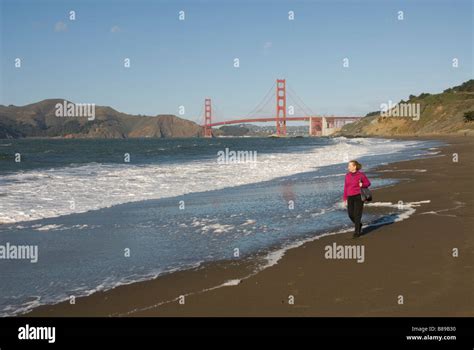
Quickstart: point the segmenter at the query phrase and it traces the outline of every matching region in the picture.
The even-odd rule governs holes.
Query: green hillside
[[[372,112],[357,122],[345,126],[338,132],[334,135],[347,136],[399,136],[453,134],[474,135],[474,123],[472,117],[474,113],[474,80],[470,80],[457,87],[450,88],[439,94],[429,94],[425,93],[415,96],[411,95],[406,101],[399,101],[402,103],[419,104],[420,115],[418,120],[405,116],[382,116],[380,112]]]

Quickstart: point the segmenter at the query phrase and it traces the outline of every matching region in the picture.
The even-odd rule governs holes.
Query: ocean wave
[[[349,156],[355,158],[370,155],[385,154],[397,152],[417,142],[405,141],[396,141],[388,142],[384,139],[347,139],[339,137],[333,144],[310,149],[297,153],[283,153],[258,154],[257,164],[217,164],[217,160],[206,160],[172,164],[152,164],[144,165],[91,163],[83,165],[73,164],[69,167],[41,170],[33,170],[4,175],[0,189],[7,194],[6,199],[0,202],[0,223],[16,223],[96,210],[130,202],[173,197],[191,193],[208,191],[266,181],[281,177],[314,170],[324,166],[347,162]]]

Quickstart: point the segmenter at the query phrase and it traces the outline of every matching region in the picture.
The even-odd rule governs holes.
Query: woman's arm
[[[362,186],[363,187],[365,188],[370,186],[371,184],[370,180],[367,178],[365,174],[361,172],[361,176]]]

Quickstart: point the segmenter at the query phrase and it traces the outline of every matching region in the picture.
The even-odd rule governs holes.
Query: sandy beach
[[[383,178],[393,178],[402,180],[398,185],[374,190],[375,202],[422,202],[407,220],[380,226],[364,227],[363,236],[355,240],[349,232],[320,238],[288,251],[276,264],[248,277],[256,266],[256,261],[227,261],[205,265],[197,269],[173,273],[153,280],[131,284],[77,299],[74,305],[66,302],[51,306],[41,306],[24,316],[38,316],[474,316],[474,222],[473,201],[474,139],[467,137],[432,136],[423,138],[449,142],[435,157],[401,162],[378,167],[375,171]],[[365,258],[362,264],[353,259],[325,259],[325,246],[338,245],[364,245]],[[378,209],[366,205],[364,212]],[[453,162],[453,153],[458,153],[458,162]],[[229,285],[215,288],[230,280]]]

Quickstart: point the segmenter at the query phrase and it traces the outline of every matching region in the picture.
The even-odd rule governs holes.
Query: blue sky
[[[202,110],[205,97],[211,97],[219,120],[246,116],[262,98],[278,78],[286,78],[287,83],[315,114],[361,115],[380,108],[380,103],[397,102],[411,94],[426,92],[435,93],[473,78],[473,0],[339,1],[258,0],[184,1],[40,0],[0,0],[1,44],[0,64],[1,68],[0,104],[24,105],[48,98],[64,98],[77,102],[107,105],[125,113],[154,115],[167,113],[178,114],[178,106],[185,105],[185,118],[195,121]],[[186,21],[178,21],[179,10],[185,10]],[[76,21],[69,21],[69,10],[76,11]],[[124,68],[122,61],[130,57],[132,67]],[[15,58],[22,58],[22,68],[15,68]],[[459,58],[459,68],[452,68],[452,58]],[[289,10],[295,11],[295,20],[288,21]],[[234,58],[240,58],[240,68],[233,68]],[[397,20],[398,11],[404,11],[404,21]],[[349,68],[342,67],[344,57],[349,58]],[[273,114],[273,103],[266,109]]]

